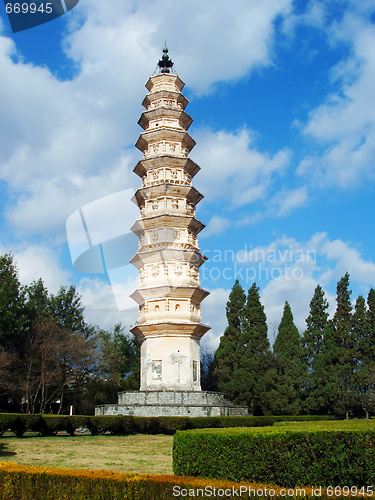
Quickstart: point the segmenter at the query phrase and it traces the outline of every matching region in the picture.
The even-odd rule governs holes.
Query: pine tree
[[[315,386],[313,396],[313,412],[320,414],[340,414],[338,403],[340,396],[340,382],[339,369],[340,349],[336,341],[336,334],[334,325],[332,320],[328,320],[324,335],[324,342],[316,358],[314,373]]]
[[[349,274],[347,273],[337,282],[337,308],[333,318],[334,334],[334,338],[339,351],[338,363],[336,371],[336,375],[339,379],[340,387],[340,394],[337,401],[335,413],[344,414],[348,419],[350,410],[355,406],[356,395],[355,390],[354,370],[355,362],[355,341],[352,328],[353,321],[352,314],[352,307],[350,298],[351,292],[349,289]]]
[[[220,340],[220,344],[214,356],[214,371],[213,375],[217,389],[223,392],[228,399],[235,403],[242,403],[244,400],[241,395],[241,389],[238,385],[238,378],[242,374],[238,372],[239,368],[239,347],[241,343],[243,315],[246,301],[246,296],[244,290],[237,279],[230,293],[226,308],[226,313],[228,325],[223,335]]]
[[[324,336],[327,326],[328,318],[328,314],[327,310],[329,305],[325,297],[325,293],[319,284],[315,289],[314,295],[310,303],[310,313],[306,320],[307,327],[305,331],[302,339],[304,350],[304,357],[307,367],[307,372],[306,397],[305,408],[308,413],[319,412],[319,404],[315,401],[314,394],[317,389],[319,392],[319,385],[316,379],[316,365],[318,356],[322,349],[324,342]]]
[[[375,357],[375,289],[371,288],[368,295],[367,299],[368,311],[367,315],[368,315],[369,328],[370,332],[370,338],[369,343],[372,347],[372,352],[371,356]]]
[[[370,348],[368,352],[369,357],[372,361],[369,372],[368,381],[368,391],[364,399],[365,403],[365,409],[368,416],[369,412],[375,413],[375,345],[375,290],[371,288],[368,295],[367,300],[368,310],[369,332],[370,330],[369,344]]]
[[[352,334],[354,338],[355,348],[355,371],[356,391],[361,408],[366,412],[368,418],[370,411],[369,402],[369,394],[373,385],[372,378],[372,368],[375,368],[374,355],[374,346],[372,342],[372,338],[370,324],[370,314],[367,310],[364,297],[360,295],[357,299],[353,316]]]
[[[247,301],[244,309],[243,332],[241,350],[240,365],[245,375],[242,380],[243,390],[243,395],[252,414],[264,414],[267,409],[267,377],[272,366],[273,359],[267,334],[267,320],[263,306],[260,301],[259,288],[254,282],[248,292]]]
[[[28,320],[25,309],[25,293],[24,289],[21,285],[18,276],[18,271],[12,255],[6,254],[0,257],[0,346],[10,352],[15,352],[22,343],[24,333],[28,326]]]
[[[284,310],[282,319],[278,329],[278,333],[273,347],[273,351],[276,358],[276,368],[277,372],[274,389],[271,392],[272,396],[271,407],[273,414],[289,414],[298,415],[302,410],[302,393],[304,388],[306,376],[306,365],[303,360],[303,351],[301,338],[297,328],[294,323],[292,312],[289,303],[285,302]]]

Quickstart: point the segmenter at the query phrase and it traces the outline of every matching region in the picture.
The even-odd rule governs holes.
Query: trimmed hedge
[[[202,500],[208,497],[224,498],[231,500],[239,498],[269,499],[273,500],[277,497],[289,500],[298,498],[330,500],[341,495],[333,495],[324,490],[314,491],[308,487],[300,487],[293,492],[289,492],[280,487],[253,483],[235,483],[226,481],[201,479],[168,475],[150,475],[124,474],[112,472],[59,469],[24,466],[0,462],[0,499],[66,500],[80,500],[84,498],[92,500],[134,500],[138,499],[157,500],[169,500],[176,497],[191,498]],[[365,498],[361,495],[350,495],[350,498]]]
[[[362,486],[375,484],[375,423],[368,420],[366,425],[333,421],[328,430],[323,430],[321,423],[315,426],[311,423],[304,425],[281,425],[259,429],[211,429],[177,432],[174,437],[173,454],[173,466],[175,474],[225,479],[235,481],[241,480],[280,484],[289,487],[299,484],[317,485],[326,487],[331,485]]]
[[[0,435],[9,430],[13,432],[19,437],[23,436],[26,431],[36,432],[43,436],[52,436],[60,432],[66,432],[72,436],[78,428],[88,429],[92,435],[99,435],[108,433],[112,435],[126,435],[134,433],[151,434],[173,434],[178,430],[207,428],[252,427],[270,426],[274,423],[289,420],[299,421],[316,420],[327,420],[334,417],[310,416],[288,417],[283,416],[241,417],[204,417],[200,418],[180,417],[144,417],[122,416],[78,416],[56,415],[8,414],[0,414]]]

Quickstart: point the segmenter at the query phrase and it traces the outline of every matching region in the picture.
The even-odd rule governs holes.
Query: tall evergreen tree
[[[278,329],[278,333],[273,347],[273,351],[276,358],[276,376],[275,385],[272,391],[271,409],[274,414],[289,414],[298,415],[302,410],[302,395],[306,379],[306,365],[303,358],[302,340],[297,328],[294,323],[293,316],[289,303],[285,302],[284,310],[282,319]]]
[[[259,291],[259,287],[254,283],[248,291],[247,301],[244,310],[243,331],[242,340],[240,348],[240,359],[239,364],[242,376],[237,377],[241,384],[242,388],[241,392],[252,414],[264,414],[267,410],[267,380],[272,364],[273,359],[267,334],[267,320],[263,306],[260,301]]]
[[[351,292],[349,289],[349,274],[347,273],[337,282],[337,308],[333,317],[334,337],[338,350],[338,363],[336,373],[340,383],[340,393],[336,407],[336,413],[343,412],[348,419],[350,411],[356,403],[354,371],[355,367],[355,340],[352,327],[353,323],[351,299]]]
[[[374,288],[371,288],[368,295],[367,300],[368,310],[369,332],[369,343],[370,347],[369,351],[369,355],[372,361],[370,367],[370,371],[368,381],[368,391],[365,398],[365,409],[368,416],[371,411],[373,415],[375,412],[375,348],[375,292]]]
[[[328,314],[327,310],[329,305],[325,297],[325,293],[320,285],[316,285],[313,297],[310,303],[310,313],[306,320],[307,327],[303,335],[302,340],[303,344],[305,361],[307,366],[307,374],[306,395],[305,408],[307,413],[319,412],[319,403],[315,401],[314,394],[316,390],[320,391],[318,382],[316,379],[316,365],[318,356],[322,349],[324,342],[324,336],[327,326],[328,318]]]
[[[370,336],[369,344],[372,346],[372,354],[375,358],[375,292],[374,288],[371,288],[368,294],[367,300],[368,310],[368,314],[367,312],[368,317]]]
[[[10,352],[15,352],[22,343],[25,330],[27,330],[28,319],[25,309],[25,293],[24,289],[21,285],[18,276],[18,271],[12,255],[7,254],[0,256],[0,345],[6,350]]]
[[[314,377],[315,383],[313,397],[310,401],[310,409],[316,413],[325,414],[334,414],[341,415],[343,410],[338,403],[340,400],[341,386],[339,369],[340,349],[336,341],[336,337],[335,328],[332,320],[328,320],[324,335],[324,342],[316,358],[314,370]]]
[[[336,338],[340,346],[349,345],[350,341],[350,336],[352,325],[352,316],[351,293],[349,289],[349,282],[350,278],[348,273],[344,273],[346,274],[338,281],[336,291],[337,289],[337,307],[333,319],[333,323],[336,333]]]
[[[33,282],[26,287],[26,303],[28,314],[31,321],[35,320],[39,316],[45,316],[50,314],[50,296],[48,291],[44,284],[41,278],[38,280]]]
[[[61,287],[57,295],[51,295],[49,308],[51,313],[55,317],[62,328],[68,329],[75,333],[79,334],[85,337],[89,337],[93,332],[93,328],[85,322],[84,315],[84,308],[81,302],[81,298],[73,284],[68,287]]]
[[[373,386],[372,373],[372,368],[375,368],[374,353],[375,346],[372,342],[372,338],[370,324],[370,315],[366,307],[366,303],[364,297],[360,295],[357,299],[353,316],[352,334],[354,338],[355,352],[355,371],[356,393],[360,406],[366,413],[368,418],[371,410],[369,403],[369,394]]]
[[[214,375],[215,386],[227,396],[232,402],[243,402],[238,385],[238,381],[234,378],[234,372],[238,370],[239,366],[239,347],[241,343],[243,317],[246,300],[246,296],[244,290],[237,279],[230,293],[226,308],[226,313],[228,325],[222,337],[221,337],[219,346],[214,357]]]

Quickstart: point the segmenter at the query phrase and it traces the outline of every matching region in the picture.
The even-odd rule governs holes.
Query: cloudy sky
[[[60,286],[75,283],[82,296],[88,321],[108,328],[118,321],[129,327],[137,320],[137,309],[126,305],[119,312],[108,274],[81,272],[73,267],[67,236],[66,222],[72,215],[120,191],[139,188],[140,180],[132,171],[141,155],[134,145],[141,130],[138,125],[147,78],[155,72],[165,40],[176,71],[185,83],[184,93],[190,102],[186,111],[195,119],[189,131],[197,143],[190,156],[202,167],[193,182],[206,198],[198,205],[198,218],[207,225],[199,238],[201,249],[210,259],[201,269],[202,286],[212,292],[203,305],[203,322],[213,326],[206,340],[214,346],[225,327],[225,304],[236,277],[247,290],[255,280],[260,287],[270,327],[271,341],[280,320],[285,299],[290,302],[298,328],[302,331],[315,285],[322,284],[334,312],[336,283],[347,270],[350,274],[353,301],[375,285],[375,238],[373,221],[375,164],[375,0],[261,0],[191,0],[185,3],[168,0],[81,0],[71,12],[45,25],[13,34],[4,7],[0,8],[0,253],[12,252],[18,265],[21,281],[25,284],[42,277],[49,290],[55,294]],[[123,278],[131,289],[133,278]]]

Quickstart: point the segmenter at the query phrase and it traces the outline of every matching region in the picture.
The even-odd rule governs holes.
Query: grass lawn
[[[111,436],[78,436],[72,437],[64,435],[52,437],[27,437],[20,438],[4,436],[0,438],[0,462],[12,462],[20,464],[47,467],[58,467],[79,469],[102,470],[157,474],[173,474],[172,467],[172,448],[173,436],[157,435],[135,435],[121,437]]]

